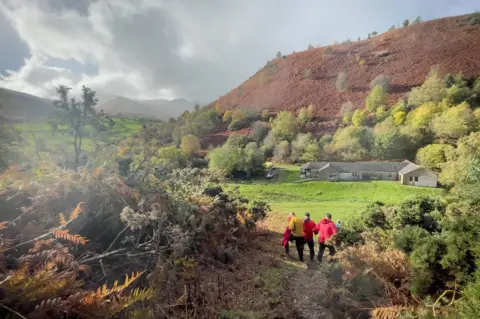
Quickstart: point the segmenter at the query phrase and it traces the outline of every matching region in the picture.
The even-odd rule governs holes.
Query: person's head
[[[309,212],[305,212],[304,220],[307,221],[310,219],[310,215]]]
[[[292,212],[294,211],[290,212],[290,217],[296,216],[294,212]]]
[[[325,219],[326,217],[329,221],[330,220],[332,219],[332,215],[329,213],[328,212],[325,216]]]
[[[343,223],[341,222],[343,221],[339,220],[337,222],[339,225]]]

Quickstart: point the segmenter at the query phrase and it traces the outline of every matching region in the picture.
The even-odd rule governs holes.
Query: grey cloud
[[[0,85],[51,94],[52,85],[64,80],[74,86],[89,85],[101,95],[123,95],[133,98],[154,98],[185,97],[193,100],[210,101],[225,93],[253,74],[280,50],[284,53],[306,49],[308,44],[323,45],[349,38],[365,37],[368,32],[385,30],[393,23],[399,24],[405,18],[414,18],[419,15],[426,19],[448,14],[452,11],[459,13],[473,11],[476,0],[461,0],[452,5],[449,0],[399,1],[370,0],[366,1],[346,0],[335,1],[305,0],[301,2],[278,0],[245,0],[239,1],[205,0],[200,1],[148,0],[43,0],[29,2],[18,0],[0,0],[0,14],[14,27],[8,33],[17,33],[27,45],[32,56],[18,72],[0,81]],[[0,46],[0,57],[16,55]],[[7,62],[18,68],[18,62]],[[41,76],[33,71],[39,67]]]

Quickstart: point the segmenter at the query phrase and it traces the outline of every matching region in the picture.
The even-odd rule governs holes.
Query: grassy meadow
[[[295,166],[282,166],[277,180],[258,179],[250,182],[232,184],[239,188],[240,193],[251,199],[263,200],[269,203],[274,213],[286,216],[291,210],[301,215],[308,211],[316,222],[327,213],[331,213],[334,220],[345,220],[357,213],[360,209],[369,203],[376,201],[387,203],[397,203],[410,196],[416,194],[441,195],[442,189],[427,188],[402,185],[396,182],[380,181],[339,182],[319,181],[301,181],[300,174],[300,168]]]

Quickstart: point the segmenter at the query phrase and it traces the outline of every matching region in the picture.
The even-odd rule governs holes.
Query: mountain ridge
[[[301,108],[312,104],[316,118],[327,121],[337,119],[343,103],[350,101],[357,107],[361,107],[370,90],[370,83],[377,75],[387,75],[390,79],[389,105],[406,96],[410,89],[421,84],[432,67],[438,65],[442,73],[462,73],[466,76],[480,76],[480,25],[470,25],[468,21],[470,14],[427,21],[385,32],[369,39],[348,43],[337,44],[308,50],[273,59],[251,77],[234,89],[211,103],[210,108],[218,104],[224,109],[248,108],[276,113],[284,109],[296,113]],[[347,72],[348,90],[344,92],[337,91],[335,82],[340,72]]]

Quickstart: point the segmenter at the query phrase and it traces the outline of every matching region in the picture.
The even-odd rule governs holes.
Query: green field
[[[442,195],[442,189],[435,189],[402,185],[396,182],[382,181],[342,182],[316,181],[300,181],[299,167],[288,166],[282,169],[277,180],[270,181],[261,179],[245,183],[235,183],[241,193],[249,199],[260,199],[269,203],[273,211],[286,216],[290,211],[294,211],[298,214],[302,214],[307,211],[311,213],[313,219],[317,221],[326,213],[331,213],[334,220],[343,220],[352,216],[368,203],[379,201],[390,204],[397,203],[410,196],[416,194]]]

